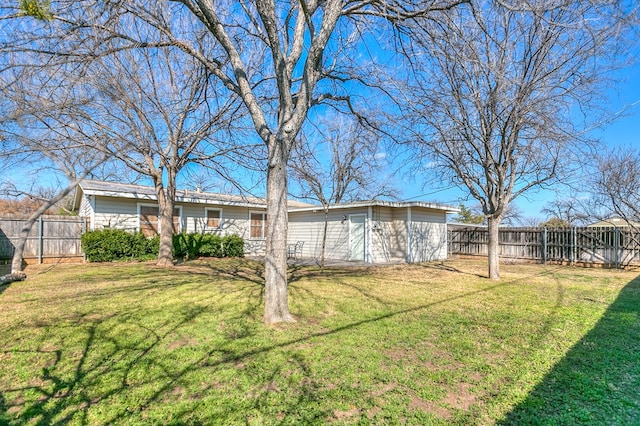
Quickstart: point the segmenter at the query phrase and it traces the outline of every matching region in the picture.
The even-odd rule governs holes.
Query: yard
[[[0,287],[0,424],[102,424],[193,423],[216,424],[636,424],[640,423],[640,278],[638,272],[535,265],[505,265],[500,283],[483,278],[485,263],[464,261],[369,268],[332,268],[322,273],[315,267],[299,267],[290,269],[290,305],[299,322],[267,328],[261,323],[262,265],[248,260],[227,259],[186,262],[170,270],[161,270],[148,263],[89,264],[28,267],[29,280]]]

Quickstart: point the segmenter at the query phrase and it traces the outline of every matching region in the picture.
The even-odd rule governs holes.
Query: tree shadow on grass
[[[318,407],[316,402],[328,398],[329,390],[311,374],[308,363],[297,351],[297,347],[327,336],[352,331],[363,325],[426,308],[480,292],[486,292],[511,283],[499,283],[477,291],[352,322],[338,327],[311,332],[288,340],[256,345],[252,337],[260,325],[254,320],[247,319],[249,312],[240,312],[214,326],[221,338],[203,346],[188,336],[183,329],[208,311],[209,307],[187,304],[173,314],[167,322],[153,327],[148,326],[144,319],[132,314],[131,308],[107,314],[89,313],[70,316],[60,323],[53,322],[43,325],[60,336],[76,336],[73,343],[50,340],[46,331],[36,347],[10,346],[0,353],[8,363],[15,357],[24,356],[25,363],[37,363],[42,367],[34,367],[31,377],[19,383],[0,384],[0,423],[18,423],[59,424],[69,422],[91,423],[96,411],[104,411],[104,423],[121,423],[142,421],[145,410],[159,411],[158,407],[179,399],[185,403],[171,414],[173,422],[195,423],[207,417],[221,423],[234,423],[245,408],[256,416],[256,420],[280,417],[283,423],[302,419],[310,423],[326,421],[334,414],[325,407]],[[231,384],[227,381],[217,382],[216,377],[230,372],[237,371],[236,375],[256,384],[241,408],[221,409],[217,406],[211,407],[212,413],[199,413],[199,400],[210,393],[221,392]],[[262,368],[265,355],[274,351],[281,354],[277,359],[283,359]],[[206,372],[205,386],[198,380],[192,390],[192,376]],[[270,379],[261,382],[260,376],[270,370]],[[39,333],[42,322],[34,323],[34,335]],[[281,392],[289,392],[290,398],[279,400]],[[186,358],[171,362],[178,352]],[[274,399],[278,400],[277,413],[271,413],[276,405]],[[72,330],[82,329],[80,335]]]
[[[524,401],[514,408],[500,423],[504,425],[566,425],[587,424],[591,425],[640,424],[640,276],[627,284],[593,329],[579,341],[533,390]]]
[[[296,349],[301,345],[311,344],[326,336],[353,332],[361,326],[504,287],[517,284],[521,280],[492,283],[483,288],[404,309],[396,309],[336,327],[311,331],[284,341],[267,341],[257,345],[254,336],[260,326],[246,310],[224,319],[224,323],[211,325],[221,337],[203,345],[193,339],[184,327],[205,315],[210,308],[186,303],[160,326],[149,327],[145,320],[126,311],[102,317],[88,314],[66,321],[64,327],[81,328],[85,331],[82,341],[68,346],[44,341],[32,355],[33,359],[45,359],[41,374],[18,386],[0,384],[0,421],[23,423],[31,421],[43,424],[77,421],[90,424],[97,410],[104,412],[103,423],[144,422],[146,415],[154,415],[179,400],[182,405],[174,407],[166,421],[174,423],[196,423],[209,420],[224,424],[237,423],[245,410],[247,424],[250,420],[287,423],[317,423],[330,422],[334,412],[318,402],[330,399],[332,392],[320,378],[313,375],[308,361]],[[218,402],[236,382],[224,378],[232,373],[238,383],[247,382],[248,395],[243,401]],[[244,279],[244,287],[255,287],[255,280],[243,272],[232,276]],[[9,359],[18,346],[3,353]],[[349,269],[334,272],[338,275],[353,273]],[[265,355],[276,352],[275,360]],[[33,395],[27,400],[21,399],[24,394]],[[199,375],[205,378],[194,381],[193,377]]]

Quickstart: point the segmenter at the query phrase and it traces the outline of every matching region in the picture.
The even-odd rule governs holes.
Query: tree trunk
[[[167,187],[167,194],[161,181],[155,184],[158,198],[159,210],[159,227],[160,239],[158,257],[156,265],[164,268],[173,266],[173,217],[175,201],[170,192],[171,188]]]
[[[499,264],[499,232],[500,218],[487,218],[488,224],[488,257],[489,279],[498,280],[500,279]]]
[[[288,193],[288,179],[286,165],[286,155],[281,145],[276,143],[275,152],[271,152],[267,173],[267,209],[266,232],[265,281],[265,301],[264,322],[268,324],[282,322],[294,322],[295,320],[290,314],[288,304],[287,271],[287,260],[286,255],[288,227],[287,197]]]
[[[18,274],[22,272],[23,268],[23,256],[24,250],[28,236],[34,224],[40,215],[33,214],[27,221],[23,227],[21,231],[20,236],[18,240],[15,245],[14,250],[11,267],[11,274]]]
[[[14,252],[12,260],[11,271],[12,274],[21,274],[23,269],[22,265],[23,261],[23,254],[27,239],[34,224],[44,212],[68,195],[82,180],[87,174],[86,172],[82,177],[72,180],[70,184],[63,190],[47,201],[30,216],[21,231],[19,239],[15,246]]]
[[[328,223],[328,205],[324,206],[324,218],[323,231],[321,251],[321,269],[324,270],[325,264],[326,241],[327,237]]]

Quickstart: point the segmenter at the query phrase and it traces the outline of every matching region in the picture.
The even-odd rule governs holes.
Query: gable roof
[[[82,194],[151,201],[157,201],[157,196],[153,187],[141,185],[108,182],[93,180],[83,180],[76,191],[74,202],[74,208],[79,208]],[[212,204],[226,206],[235,206],[255,208],[266,208],[266,200],[263,198],[247,196],[204,192],[189,190],[176,190],[176,203]],[[396,208],[417,207],[448,212],[459,212],[458,208],[442,204],[417,201],[396,202],[379,200],[369,200],[338,204],[329,206],[329,210],[369,207],[385,207]],[[312,211],[322,209],[321,206],[288,199],[288,211],[293,212]]]
[[[619,217],[610,217],[594,223],[588,224],[587,227],[628,227],[630,226],[636,228],[640,227],[640,222],[632,221],[627,221],[626,219]]]
[[[74,202],[75,207],[79,208],[82,192],[86,195],[92,195],[152,201],[158,200],[154,187],[140,185],[108,182],[93,180],[83,180],[79,185],[79,191],[76,191]],[[228,206],[235,206],[259,208],[266,208],[266,201],[262,198],[241,195],[237,195],[203,192],[188,190],[176,190],[176,203],[183,203],[210,204]],[[310,204],[289,200],[288,203],[290,207],[305,207],[310,206]]]
[[[333,210],[368,207],[378,207],[401,208],[414,207],[445,211],[453,213],[460,212],[458,208],[442,204],[419,201],[401,201],[397,202],[380,200],[369,200],[367,201],[361,201],[337,204],[329,206],[329,210]],[[288,208],[290,212],[297,212],[310,211],[322,209],[321,206],[313,205],[315,206],[293,207]]]

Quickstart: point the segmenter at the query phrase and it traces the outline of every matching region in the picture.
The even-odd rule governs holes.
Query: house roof
[[[78,209],[81,199],[81,194],[153,201],[157,200],[157,196],[153,187],[140,185],[108,182],[93,180],[83,180],[79,185],[79,191],[76,191],[74,205]],[[261,208],[266,208],[266,200],[262,198],[236,195],[202,192],[187,190],[176,190],[176,203],[185,203],[209,204]],[[417,201],[396,202],[379,200],[370,200],[339,204],[329,206],[330,210],[370,207],[381,207],[400,208],[415,207],[452,212],[459,212],[458,208],[453,207],[442,204]],[[293,200],[288,200],[288,211],[297,212],[319,210],[323,207]]]
[[[380,207],[399,208],[416,207],[449,212],[453,213],[460,212],[458,208],[442,204],[419,201],[402,201],[396,202],[380,200],[370,200],[366,201],[360,201],[347,203],[343,203],[329,206],[329,210],[335,210],[368,207]],[[321,210],[322,206],[317,206],[294,207],[289,207],[289,212],[301,212],[306,211]]]
[[[632,221],[627,221],[626,219],[619,217],[610,217],[594,223],[587,225],[587,227],[627,227],[631,226],[635,228],[640,227],[640,222]]]
[[[79,184],[80,191],[76,191],[76,196],[74,201],[76,208],[79,207],[82,192],[87,195],[92,195],[153,201],[157,200],[157,196],[153,187],[140,185],[107,182],[92,180],[84,180]],[[262,198],[237,195],[203,192],[188,190],[176,190],[176,202],[181,203],[209,204],[261,208],[266,208],[266,200]],[[308,207],[310,204],[289,200],[289,207]]]

